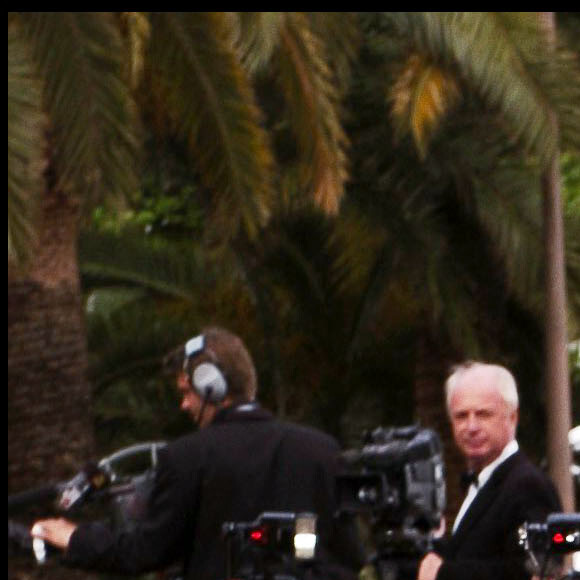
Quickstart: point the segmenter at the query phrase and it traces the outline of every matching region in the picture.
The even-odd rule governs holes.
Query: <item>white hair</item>
[[[504,367],[499,365],[485,363],[472,361],[469,361],[453,368],[452,372],[445,382],[446,404],[449,413],[451,399],[456,389],[461,383],[463,378],[470,373],[484,370],[489,372],[493,380],[494,385],[510,411],[518,410],[519,404],[519,400],[516,382],[511,372]]]

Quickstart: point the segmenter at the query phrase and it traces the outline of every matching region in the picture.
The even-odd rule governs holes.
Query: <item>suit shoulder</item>
[[[184,435],[172,441],[160,451],[164,456],[171,461],[179,460],[184,457],[190,459],[194,457],[197,453],[201,453],[203,447],[202,442],[202,432],[200,431]]]
[[[287,436],[302,441],[306,444],[308,442],[316,443],[319,446],[334,452],[341,450],[338,441],[330,435],[314,427],[290,422],[280,422],[279,424],[281,429],[285,431]]]
[[[552,485],[548,475],[532,462],[526,455],[519,451],[514,458],[509,470],[508,478],[517,481],[518,485],[531,484]]]
[[[528,503],[542,505],[554,511],[558,511],[560,506],[560,502],[556,488],[549,476],[531,461],[524,454],[517,454],[519,455],[514,462],[508,475],[509,489],[514,492],[514,496],[516,505]]]

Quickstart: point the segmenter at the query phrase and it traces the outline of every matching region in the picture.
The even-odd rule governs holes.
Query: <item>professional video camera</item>
[[[382,580],[410,577],[414,577],[419,559],[430,549],[434,532],[440,527],[446,500],[443,459],[439,437],[434,431],[413,425],[404,427],[378,428],[363,437],[362,449],[350,450],[343,452],[346,470],[338,479],[339,509],[341,513],[357,514],[367,518],[376,550],[372,562]]]
[[[264,512],[253,522],[225,522],[222,531],[227,551],[226,580],[235,578],[241,580],[294,580],[302,578],[310,563],[314,560],[316,547],[316,515],[311,513],[271,512]]]
[[[519,528],[519,538],[520,544],[526,551],[529,557],[529,561],[533,569],[533,573],[541,579],[547,574],[551,576],[557,571],[561,564],[560,560],[563,555],[580,551],[580,513],[553,513],[548,516],[545,522],[537,523],[526,522]],[[580,570],[576,570],[574,568],[563,578],[574,579],[580,578]]]
[[[69,480],[14,494],[8,496],[8,511],[9,517],[27,510],[30,506],[43,505],[50,501],[55,512],[71,514],[78,511],[88,504],[96,505],[100,503],[105,504],[107,515],[118,526],[129,527],[141,517],[153,478],[158,450],[167,444],[163,442],[145,442],[124,448],[102,459],[97,463],[89,463],[73,477]],[[9,549],[29,551],[32,549],[38,563],[44,563],[50,552],[41,540],[31,538],[28,527],[9,519],[8,523]]]

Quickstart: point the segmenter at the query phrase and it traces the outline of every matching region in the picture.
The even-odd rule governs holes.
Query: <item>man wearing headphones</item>
[[[226,330],[212,326],[188,341],[178,352],[177,386],[182,396],[181,408],[190,414],[201,429],[166,446],[160,453],[154,488],[143,520],[132,530],[114,530],[102,523],[85,523],[77,525],[62,519],[39,521],[33,528],[33,534],[64,550],[63,562],[72,566],[101,572],[135,574],[161,569],[177,561],[184,562],[184,579],[223,580],[226,576],[226,546],[222,538],[222,525],[226,522],[249,522],[265,511],[312,512],[317,515],[316,561],[312,578],[354,579],[362,563],[355,534],[350,522],[336,519],[335,477],[339,466],[340,448],[335,440],[317,430],[277,420],[256,402],[257,380],[253,360],[241,340]]]

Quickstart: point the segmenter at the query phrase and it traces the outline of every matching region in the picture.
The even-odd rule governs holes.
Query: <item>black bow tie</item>
[[[461,474],[460,484],[464,492],[467,491],[471,484],[474,484],[477,489],[478,485],[478,474],[475,472],[465,472]]]

